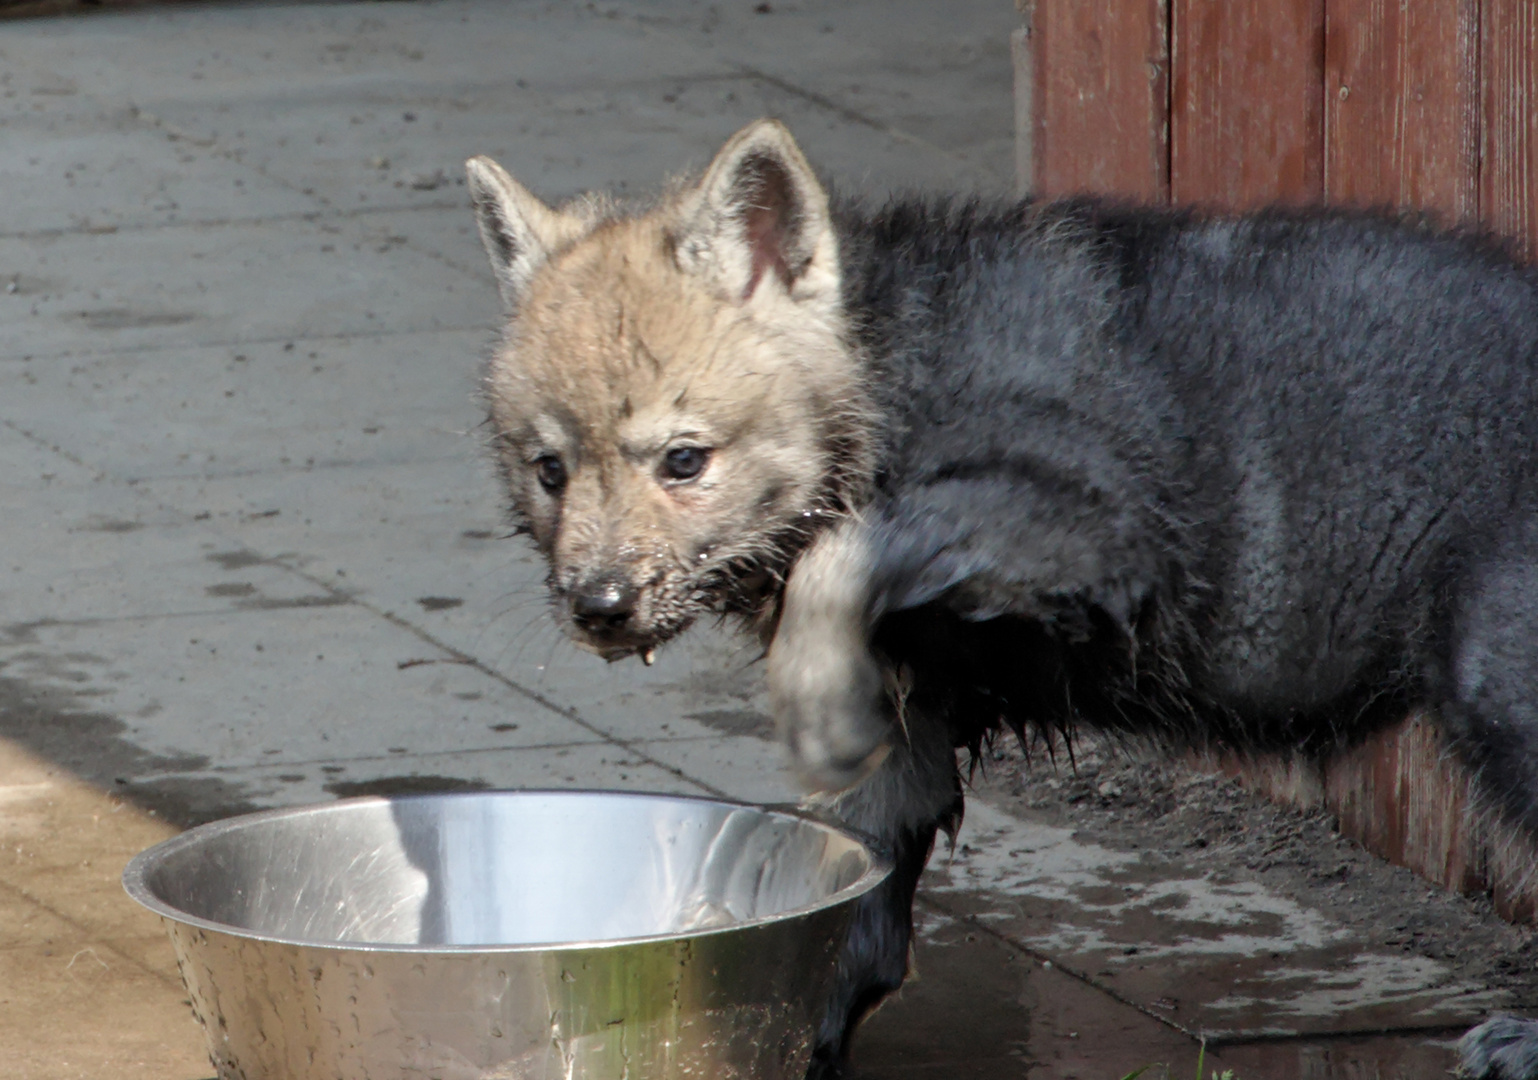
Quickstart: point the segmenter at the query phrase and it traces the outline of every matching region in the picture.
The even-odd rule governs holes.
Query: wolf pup
[[[470,190],[509,318],[485,382],[497,452],[515,516],[547,558],[556,617],[575,642],[609,660],[650,653],[703,615],[736,614],[765,642],[772,707],[796,768],[842,817],[890,845],[898,870],[864,901],[841,958],[837,994],[821,1030],[812,1073],[837,1072],[853,1026],[906,976],[914,888],[938,830],[954,830],[963,810],[955,753],[1001,728],[1068,731],[1083,723],[1177,746],[1324,750],[1429,703],[1495,815],[1531,835],[1538,820],[1538,280],[1489,247],[1408,221],[1314,209],[1219,218],[1082,201],[999,204],[906,198],[875,208],[831,201],[785,128],[764,120],[732,137],[698,181],[635,213],[590,197],[553,210],[484,157],[468,162]],[[1507,1017],[1479,1027],[1463,1043],[1472,1076],[1538,1078],[1538,1028]]]

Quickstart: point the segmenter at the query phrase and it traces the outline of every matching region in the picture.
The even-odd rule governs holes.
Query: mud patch
[[[91,329],[106,330],[148,328],[178,325],[192,321],[198,317],[192,313],[174,312],[139,312],[129,309],[111,308],[79,312],[75,317]]]
[[[352,602],[348,596],[334,594],[318,594],[287,598],[273,598],[255,597],[237,601],[235,607],[247,610],[281,610],[301,608],[317,608],[346,605]]]
[[[1071,830],[1076,842],[1188,865],[1237,889],[1259,887],[1352,932],[1353,939],[1380,956],[1398,954],[1409,964],[1430,960],[1446,969],[1449,982],[1483,986],[1507,994],[1514,1009],[1538,1009],[1538,931],[1508,924],[1497,916],[1488,897],[1455,895],[1377,857],[1335,832],[1330,815],[1280,806],[1242,788],[1237,782],[1115,744],[1082,737],[1075,746],[1076,765],[1027,762],[1015,747],[1000,747],[986,754],[973,784],[989,803],[1023,820]]]
[[[324,785],[324,790],[340,798],[359,796],[386,796],[428,794],[489,790],[491,785],[484,781],[433,775],[410,775],[386,777],[363,781],[334,781]]]
[[[101,519],[95,519],[84,527],[90,531],[123,534],[140,530],[145,527],[143,523],[131,520]]]
[[[224,570],[233,571],[259,565],[265,564],[268,560],[256,552],[244,549],[214,553],[205,556],[206,560],[217,564]]]

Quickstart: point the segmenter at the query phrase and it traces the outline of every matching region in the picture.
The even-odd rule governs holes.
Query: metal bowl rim
[[[807,809],[782,805],[762,805],[709,796],[605,789],[494,789],[390,796],[359,796],[330,802],[252,812],[199,825],[140,852],[129,861],[121,877],[122,886],[132,900],[168,921],[244,940],[320,950],[351,952],[464,955],[589,951],[714,936],[797,919],[855,900],[884,881],[894,869],[889,855],[868,836]],[[192,846],[217,833],[232,832],[269,820],[310,812],[331,812],[362,805],[391,805],[422,800],[466,799],[499,795],[576,797],[609,796],[642,800],[688,801],[788,818],[832,832],[855,842],[868,858],[869,866],[856,881],[821,900],[767,916],[697,932],[653,934],[622,938],[518,944],[434,945],[357,941],[315,940],[266,934],[192,915],[160,900],[144,882],[149,869],[183,848]]]

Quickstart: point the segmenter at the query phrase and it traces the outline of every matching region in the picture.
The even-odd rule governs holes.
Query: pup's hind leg
[[[1475,772],[1482,799],[1503,822],[1531,839],[1538,840],[1538,519],[1531,519],[1505,537],[1495,553],[1475,566],[1456,604],[1450,654],[1448,701],[1441,709],[1444,726],[1460,758]],[[1464,1074],[1473,1080],[1538,1080],[1538,1021],[1501,1017],[1471,1030],[1460,1043]]]
[[[939,830],[953,833],[960,823],[964,803],[954,753],[946,726],[910,713],[905,717],[907,738],[895,737],[893,749],[877,770],[857,787],[833,796],[818,797],[813,804],[884,844],[893,854],[896,867],[887,881],[860,900],[839,962],[835,992],[821,1026],[808,1080],[836,1077],[842,1069],[852,1030],[882,999],[901,985],[908,972],[914,891]]]

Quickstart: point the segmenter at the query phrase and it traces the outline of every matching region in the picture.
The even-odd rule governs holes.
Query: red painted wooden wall
[[[1416,207],[1436,211],[1450,221],[1478,221],[1517,242],[1518,250],[1538,254],[1538,6],[1530,0],[1033,0],[1022,50],[1022,132],[1029,147],[1022,183],[1042,195],[1094,190],[1150,200],[1240,208],[1275,202],[1329,202]]]

